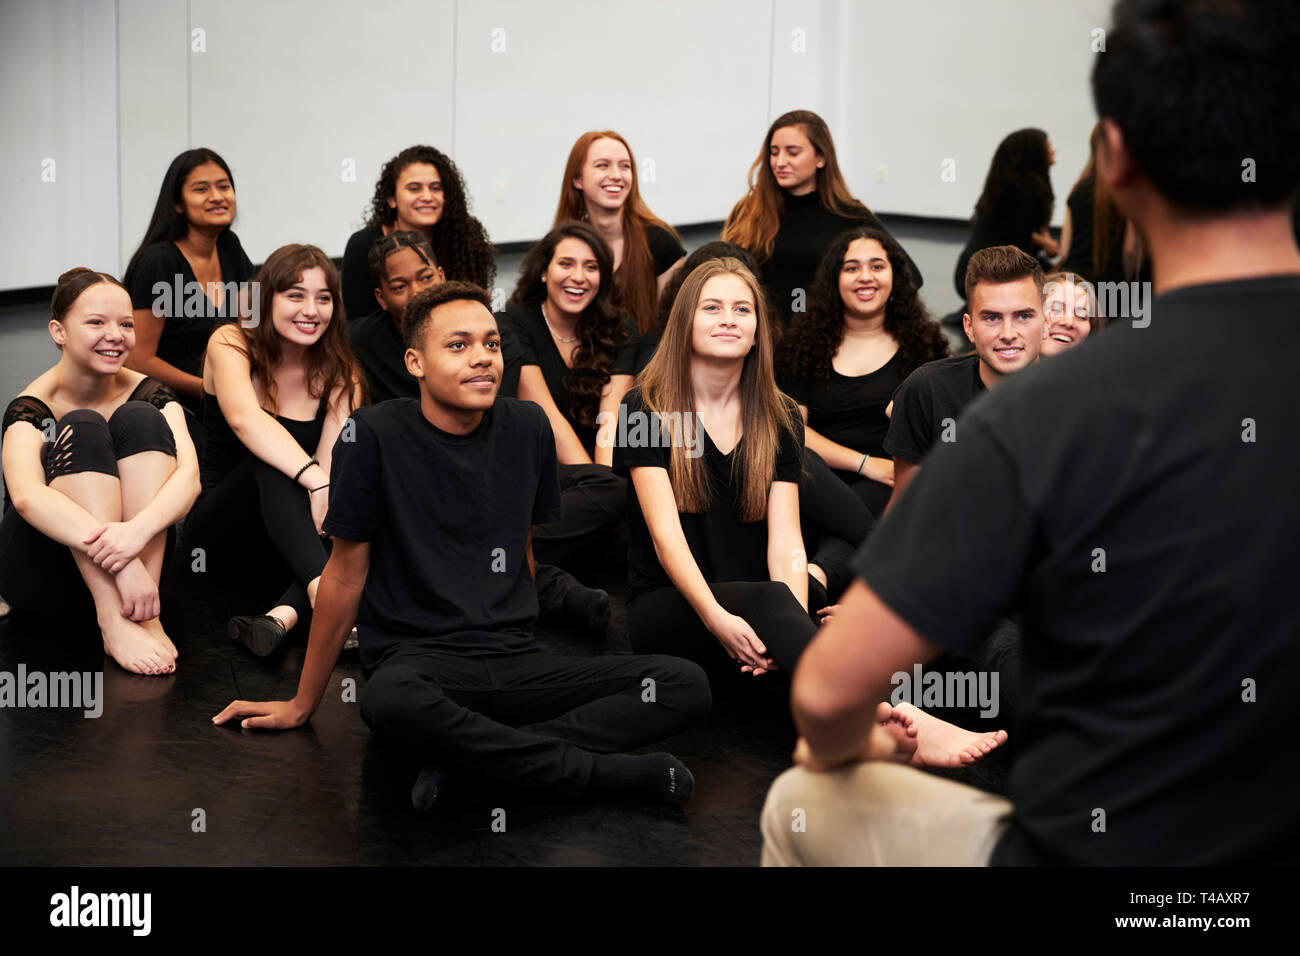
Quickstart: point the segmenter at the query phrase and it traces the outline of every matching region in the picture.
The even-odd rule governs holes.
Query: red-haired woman
[[[342,323],[334,320],[340,293],[338,273],[329,258],[315,245],[285,245],[271,254],[258,274],[260,312],[250,328],[234,323],[221,326],[211,336],[203,371],[205,440],[201,455],[202,493],[188,520],[189,548],[203,548],[203,568],[236,591],[240,604],[276,600],[266,615],[232,617],[227,633],[261,657],[271,653],[314,603],[316,588],[328,556],[319,532],[328,507],[330,454],[352,410],[364,403],[363,384]]]
[[[635,318],[639,331],[644,331],[652,325],[659,293],[681,265],[686,254],[674,229],[651,212],[639,194],[635,161],[626,139],[612,130],[584,132],[575,143],[567,160],[554,226],[570,220],[588,221],[611,250],[617,286],[616,304]]]

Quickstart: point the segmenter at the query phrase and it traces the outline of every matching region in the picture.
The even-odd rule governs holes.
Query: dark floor
[[[336,669],[320,711],[308,727],[280,735],[214,727],[209,719],[233,699],[287,698],[293,695],[304,652],[300,644],[275,661],[258,660],[224,636],[228,616],[262,609],[231,607],[203,590],[179,553],[166,580],[164,623],[180,650],[177,674],[166,678],[133,677],[105,659],[95,634],[58,633],[24,621],[0,621],[0,671],[103,671],[104,715],[88,720],[77,710],[0,708],[0,865],[262,865],[442,864],[539,865],[756,865],[760,855],[759,813],[771,781],[788,766],[794,735],[781,701],[721,703],[701,726],[652,748],[674,752],[696,776],[696,796],[683,808],[633,803],[539,804],[517,794],[453,794],[432,813],[415,813],[408,799],[414,768],[377,744],[341,690],[344,679],[363,680],[356,659],[345,659]],[[11,396],[56,359],[39,306],[0,313],[0,393]],[[539,639],[562,654],[626,653],[625,567],[612,561],[586,574],[586,583],[610,589],[616,607],[605,644],[573,638],[552,625],[539,628]],[[948,285],[940,265],[955,258],[961,237],[905,237],[911,254],[934,276],[935,294]],[[988,789],[1001,789],[1007,754],[954,775]],[[714,236],[686,235],[691,248]],[[514,261],[502,263],[502,275],[513,275]]]

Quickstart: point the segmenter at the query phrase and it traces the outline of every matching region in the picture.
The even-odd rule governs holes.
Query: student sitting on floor
[[[348,414],[364,401],[362,382],[342,322],[334,318],[340,302],[338,273],[329,258],[315,246],[287,245],[272,253],[258,274],[260,310],[257,323],[246,329],[239,322],[222,325],[211,337],[203,371],[205,440],[201,458],[202,493],[187,523],[188,546],[203,548],[205,572],[219,579],[244,602],[276,602],[265,614],[231,618],[227,634],[261,657],[273,653],[312,606],[327,553],[320,532],[330,497],[329,460]]]
[[[692,663],[665,656],[559,657],[537,646],[532,630],[538,608],[532,578],[531,525],[553,520],[560,507],[553,436],[545,415],[536,405],[497,395],[502,371],[500,339],[486,291],[453,281],[424,291],[406,306],[407,366],[421,384],[421,399],[400,399],[354,412],[355,441],[337,443],[331,478],[333,493],[325,528],[334,538],[297,694],[291,702],[234,702],[213,720],[218,724],[240,716],[244,727],[299,727],[317,710],[345,636],[356,621],[366,681],[360,711],[370,728],[399,741],[429,767],[417,783],[412,799],[421,807],[437,797],[427,784],[441,769],[470,771],[561,798],[622,791],[675,804],[689,799],[695,783],[685,765],[669,754],[628,755],[624,752],[680,732],[704,716],[711,705],[706,676]]]
[[[1294,57],[1300,26],[1285,3],[1121,0],[1091,80],[1103,129],[1097,172],[1152,252],[1156,284],[1150,325],[1105,336],[1005,382],[963,416],[957,441],[940,446],[855,560],[858,575],[837,617],[804,652],[791,704],[804,737],[795,752],[797,767],[776,780],[763,811],[764,861],[770,864],[1195,866],[1293,864],[1300,855],[1300,771],[1293,754],[1300,675],[1300,560],[1295,546],[1300,395],[1287,342],[1300,320],[1300,253],[1291,229],[1290,200],[1300,181],[1300,62]],[[889,755],[893,739],[869,723],[892,674],[949,648],[970,651],[997,618],[1017,605],[1025,609],[1024,728],[1005,799],[870,757]],[[1240,176],[1243,143],[1269,179]],[[806,832],[791,832],[792,807],[808,808]],[[1229,489],[1207,507],[1207,489]]]
[[[977,251],[970,259],[965,278],[969,311],[962,317],[965,333],[974,346],[974,353],[933,361],[913,371],[895,393],[884,450],[894,461],[894,487],[890,503],[897,501],[925,457],[937,445],[956,441],[959,417],[970,402],[1008,376],[1036,363],[1042,346],[1044,320],[1042,315],[1044,276],[1038,261],[1013,246],[996,246]]]
[[[0,532],[0,587],[13,605],[15,616],[31,613],[43,625],[92,629],[97,620],[105,651],[126,670],[151,675],[173,672],[178,652],[161,625],[158,587],[170,530],[189,510],[199,491],[198,465],[181,406],[169,387],[123,367],[136,341],[129,294],[113,277],[79,267],[60,276],[52,301],[49,331],[61,353],[59,362],[32,382],[6,409],[0,429],[6,497]]]
[[[808,574],[800,530],[798,497],[803,441],[797,406],[778,391],[773,376],[770,318],[757,278],[736,259],[706,261],[689,275],[677,296],[660,347],[619,410],[615,450],[615,469],[629,476],[629,637],[634,650],[678,654],[701,662],[712,680],[732,684],[741,673],[759,676],[778,667],[789,671],[817,629],[807,611],[810,586],[821,588]]]

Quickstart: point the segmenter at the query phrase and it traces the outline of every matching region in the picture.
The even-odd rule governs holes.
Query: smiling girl
[[[768,314],[756,278],[736,259],[725,258],[704,263],[689,275],[676,298],[661,345],[620,408],[620,417],[629,423],[615,450],[615,469],[629,476],[629,637],[634,651],[685,656],[703,665],[715,687],[745,674],[759,675],[778,667],[789,672],[817,629],[807,612],[810,583],[801,540],[798,497],[804,434],[796,404],[778,391],[772,374],[773,346]]]
[[[652,324],[658,295],[683,262],[686,254],[674,229],[652,213],[639,194],[636,164],[626,139],[612,130],[585,132],[574,144],[566,164],[554,225],[573,220],[588,221],[607,245],[612,256],[618,304],[634,318],[639,331],[645,331]]]
[[[416,145],[403,150],[383,166],[370,204],[366,225],[351,235],[345,249],[342,267],[343,303],[349,319],[361,318],[374,311],[374,287],[367,261],[375,240],[399,230],[411,230],[422,234],[430,243],[447,280],[465,280],[490,291],[495,274],[495,251],[481,222],[469,213],[469,198],[460,172],[451,158],[429,145]]]
[[[90,629],[97,621],[105,651],[128,671],[153,675],[173,672],[178,652],[161,626],[158,588],[170,528],[187,513],[199,491],[198,466],[181,407],[169,387],[123,366],[137,342],[135,324],[128,292],[113,277],[79,267],[61,275],[52,300],[49,333],[61,352],[59,362],[31,383],[6,409],[0,428],[6,496],[0,531],[0,585],[18,615],[32,613],[52,635],[65,628]]]
[[[233,617],[227,633],[262,657],[272,652],[314,603],[316,588],[328,555],[320,531],[328,507],[330,454],[352,410],[364,403],[363,384],[342,324],[334,319],[339,293],[338,274],[328,257],[314,245],[287,245],[273,252],[258,274],[262,322],[248,330],[235,323],[222,326],[210,338],[203,374],[203,417],[206,435],[201,458],[202,493],[188,521],[191,547],[202,548],[206,569],[238,593],[240,603],[269,601],[282,591],[266,615]]]

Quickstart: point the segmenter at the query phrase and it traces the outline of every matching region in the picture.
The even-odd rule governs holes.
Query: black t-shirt
[[[673,234],[659,226],[650,224],[645,227],[647,244],[654,263],[656,277],[660,276],[679,260],[685,257],[686,253],[685,249]]]
[[[766,520],[742,522],[736,514],[736,501],[740,488],[732,479],[732,464],[740,446],[723,456],[702,427],[692,431],[686,430],[686,439],[701,441],[710,492],[710,509],[702,514],[679,513],[684,535],[698,567],[708,583],[770,580],[767,562],[768,533]],[[638,441],[634,430],[637,417],[649,415],[638,387],[629,390],[619,411],[620,421],[628,422],[627,443],[621,433],[615,437],[613,471],[628,479],[628,545],[629,591],[631,599],[673,585],[659,560],[630,475],[631,469],[642,466],[669,469],[671,450],[664,441],[650,448],[650,441]],[[783,436],[774,465],[773,481],[799,482],[802,466],[803,430],[797,409],[793,409],[796,431]],[[655,430],[649,428],[643,433],[648,435]]]
[[[1121,220],[1116,219],[1117,232],[1107,260],[1099,274],[1093,265],[1095,174],[1081,180],[1070,193],[1067,202],[1071,220],[1071,239],[1067,259],[1060,264],[1058,271],[1074,273],[1094,283],[1101,281],[1124,282],[1123,257],[1123,229]]]
[[[883,223],[872,213],[859,217],[847,218],[825,209],[815,191],[799,197],[784,192],[784,211],[770,257],[761,267],[761,280],[781,323],[788,324],[792,316],[795,289],[804,289],[803,310],[807,309],[807,298],[817,266],[827,249],[840,234],[849,229],[862,226],[885,230]],[[921,285],[921,273],[909,257],[907,262]]]
[[[373,244],[383,236],[383,228],[367,226],[353,233],[346,243],[340,274],[341,288],[346,315],[349,320],[356,320],[369,315],[376,309],[375,284],[368,265],[368,257]]]
[[[504,338],[509,325],[512,339],[518,342],[518,366],[539,366],[551,396],[560,412],[573,427],[577,436],[589,454],[594,451],[597,427],[580,425],[573,415],[571,394],[566,383],[568,369],[542,314],[541,306],[516,305],[509,305],[504,312],[498,314],[498,321]],[[635,320],[627,314],[622,316],[621,341],[610,370],[610,375],[635,375],[637,370],[636,361],[639,334]],[[512,374],[517,390],[518,372],[517,366]],[[592,408],[593,419],[598,409]]]
[[[1015,760],[1008,784],[1017,822],[995,851],[994,863],[1028,863],[1046,859],[1101,865],[1204,865],[1297,860],[1300,848],[1300,770],[1292,737],[1300,715],[1300,591],[1298,577],[1300,390],[1290,352],[1267,344],[1287,341],[1300,321],[1300,277],[1274,277],[1177,289],[1154,300],[1147,329],[1120,328],[1015,376],[969,408],[955,442],[940,446],[855,559],[855,569],[893,611],[936,645],[973,656],[999,617],[1022,608],[1024,671]]]
[[[561,509],[553,436],[544,412],[536,404],[499,397],[474,431],[462,436],[440,431],[423,416],[418,400],[401,399],[354,411],[350,442],[346,428],[333,450],[329,511],[323,527],[328,534],[349,541],[371,541],[370,565],[357,619],[362,667],[369,673],[393,646],[412,640],[473,656],[513,652],[534,647],[533,628],[538,609],[535,586],[527,564],[526,547],[532,525],[557,520]]]
[[[406,369],[404,355],[407,348],[388,310],[381,309],[348,324],[349,339],[369,385],[371,402],[375,404],[399,397],[419,398],[419,383]],[[518,334],[501,323],[501,347],[504,371],[499,394],[511,397],[517,397],[520,360]]]
[[[183,372],[198,376],[211,331],[221,322],[238,318],[238,295],[232,295],[228,286],[220,308],[204,295],[202,299],[191,293],[199,287],[192,267],[174,242],[167,240],[152,244],[143,251],[132,275],[129,290],[133,309],[150,309],[165,319],[157,347],[156,355]],[[233,230],[226,229],[218,237],[216,245],[223,283],[244,283],[254,278],[255,270]],[[182,403],[193,410],[197,410],[197,401],[188,397]]]
[[[979,359],[975,353],[963,356],[949,357],[924,364],[911,373],[898,388],[893,397],[894,405],[883,446],[884,455],[913,464],[920,464],[933,445],[943,437],[950,418],[954,423],[973,399],[986,390],[979,373]],[[955,436],[955,427],[949,432]]]
[[[874,457],[885,456],[884,443],[890,420],[885,414],[885,409],[904,380],[901,350],[897,350],[882,367],[865,375],[845,376],[832,369],[829,381],[808,378],[782,381],[782,389],[799,404],[808,408],[808,426],[830,440]]]
[[[641,333],[637,347],[635,366],[636,374],[640,374],[648,365],[656,352],[662,338],[664,330],[656,326]]]
[[[966,301],[965,278],[968,265],[973,254],[981,249],[1002,245],[1014,245],[1031,257],[1040,258],[1043,250],[1032,237],[1034,233],[1047,228],[1047,223],[1042,221],[1041,209],[1031,195],[1024,194],[996,220],[977,213],[972,222],[972,233],[958,260],[954,274],[954,286],[961,301]]]

